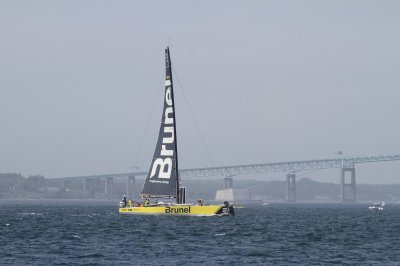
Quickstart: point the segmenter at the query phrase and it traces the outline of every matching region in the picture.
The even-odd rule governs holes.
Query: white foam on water
[[[213,236],[225,236],[227,234],[223,233],[218,233]]]
[[[97,213],[92,213],[94,214],[73,214],[70,216],[75,217],[93,217],[101,215]]]

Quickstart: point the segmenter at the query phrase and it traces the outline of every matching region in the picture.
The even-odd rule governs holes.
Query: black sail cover
[[[152,162],[141,193],[142,196],[155,197],[178,197],[179,185],[178,180],[177,145],[176,132],[173,88],[169,48],[165,49],[166,71],[164,100],[164,105],[159,135]]]

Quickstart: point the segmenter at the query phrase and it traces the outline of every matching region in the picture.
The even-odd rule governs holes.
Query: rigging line
[[[139,162],[139,158],[141,154],[144,144],[145,137],[148,135],[148,131],[151,119],[153,116],[154,110],[156,105],[155,104],[157,100],[157,94],[158,90],[162,83],[164,79],[163,77],[159,83],[158,84],[156,88],[155,86],[154,92],[153,103],[152,101],[151,111],[146,123],[145,129],[141,138],[140,144],[136,158],[134,167],[137,167]],[[141,162],[141,166],[143,164],[144,160]]]
[[[188,98],[187,98],[182,85],[180,81],[179,77],[173,66],[172,69],[178,82],[179,88],[180,88],[185,100],[187,104],[191,115],[201,139],[203,145],[206,151],[210,164],[214,167],[215,165],[211,155],[207,146],[205,140],[201,131],[198,123],[195,117],[193,112],[189,101]]]

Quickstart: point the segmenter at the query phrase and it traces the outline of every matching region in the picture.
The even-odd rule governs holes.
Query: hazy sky
[[[0,172],[16,172],[24,174],[40,174],[51,177],[128,172],[137,169],[148,171],[156,141],[162,109],[164,69],[164,49],[169,41],[173,66],[179,77],[183,90],[175,77],[176,108],[180,167],[184,168],[330,158],[336,157],[335,152],[342,150],[346,156],[400,154],[400,15],[400,1],[107,1],[29,1],[1,0],[0,9]],[[400,162],[376,163],[357,167],[357,182],[364,183],[400,182]],[[333,174],[313,173],[319,180],[339,181],[336,169]],[[198,124],[211,156],[208,156],[194,121]],[[195,121],[190,113],[190,107],[194,114]]]

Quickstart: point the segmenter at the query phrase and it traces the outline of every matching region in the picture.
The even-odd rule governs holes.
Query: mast
[[[176,126],[177,128],[176,117],[175,115],[176,111],[174,99],[173,81],[172,78],[172,64],[171,64],[169,47],[168,45],[165,51],[167,65],[166,66],[166,78],[170,77],[169,78],[171,83],[171,92],[172,104],[174,107],[173,117],[175,125],[175,149],[176,159],[175,163],[177,176],[176,181],[176,202],[179,203],[180,196],[179,193],[180,184],[179,183],[179,175],[178,158],[177,137]]]

